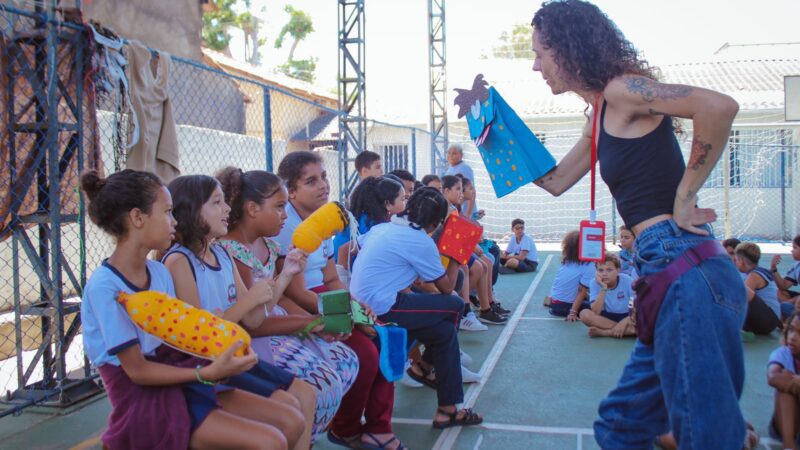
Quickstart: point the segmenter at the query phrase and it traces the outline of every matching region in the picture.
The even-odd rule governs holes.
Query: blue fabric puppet
[[[555,167],[556,162],[553,157],[519,117],[508,105],[494,88],[485,88],[488,84],[481,73],[475,77],[471,90],[455,89],[457,95],[454,102],[459,108],[458,118],[466,116],[470,134],[479,150],[498,198],[502,197],[539,178]]]

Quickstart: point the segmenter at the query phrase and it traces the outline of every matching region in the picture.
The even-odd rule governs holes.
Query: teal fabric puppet
[[[520,118],[508,105],[493,87],[486,89],[487,83],[481,73],[475,77],[471,90],[455,89],[457,94],[454,103],[459,107],[458,118],[466,116],[470,134],[479,150],[498,199],[539,178],[555,167],[556,161]]]

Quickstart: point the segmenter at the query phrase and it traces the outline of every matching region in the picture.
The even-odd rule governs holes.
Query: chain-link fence
[[[87,277],[113,249],[113,241],[86,220],[77,186],[81,169],[98,166],[107,175],[127,167],[132,151],[128,148],[138,129],[139,139],[158,139],[158,132],[151,136],[152,116],[132,113],[130,95],[121,78],[97,76],[109,56],[84,27],[62,22],[42,10],[22,11],[0,4],[0,205],[0,390],[0,417],[33,404],[66,405],[96,391],[90,366],[83,353],[79,321],[80,294]],[[248,77],[147,50],[150,58],[143,70],[149,70],[152,84],[164,81],[175,131],[181,174],[212,174],[226,165],[249,169],[275,170],[283,156],[294,150],[313,150],[322,154],[335,201],[344,190],[341,173],[354,171],[352,158],[339,150],[340,130],[335,98],[303,94],[262,82],[258,76]],[[735,125],[728,150],[701,194],[701,204],[718,210],[717,234],[785,241],[798,231],[800,188],[795,181],[800,126],[780,125]],[[556,241],[588,215],[588,177],[557,199],[532,185],[498,200],[464,123],[454,123],[449,129],[450,141],[463,144],[466,162],[475,170],[479,207],[487,212],[482,222],[490,238],[502,239],[509,234],[511,219],[525,218],[529,233],[539,240]],[[365,148],[380,153],[386,171],[405,168],[420,178],[433,171],[430,133],[416,128],[368,121]],[[582,118],[529,123],[559,161],[581,135]],[[599,182],[598,215],[615,233],[620,221],[606,186]],[[130,49],[122,48],[120,55],[131,61]],[[692,131],[682,144],[687,155]]]

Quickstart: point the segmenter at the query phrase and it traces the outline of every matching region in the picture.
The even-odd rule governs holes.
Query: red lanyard
[[[596,219],[595,200],[596,167],[597,159],[597,126],[599,111],[598,112],[599,104],[599,96],[597,96],[595,100],[594,109],[594,113],[592,129],[591,146],[591,199],[590,220],[594,223]]]

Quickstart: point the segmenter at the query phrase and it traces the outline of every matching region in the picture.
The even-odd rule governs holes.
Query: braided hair
[[[444,221],[448,213],[448,203],[443,194],[434,188],[428,187],[424,187],[415,191],[408,200],[406,208],[400,215],[405,217],[419,228],[427,231],[433,229]]]

